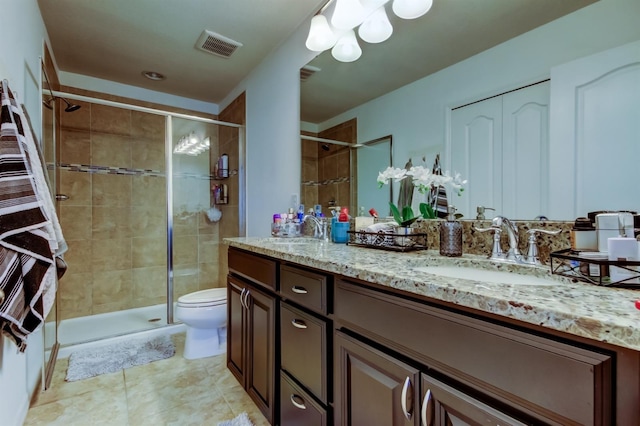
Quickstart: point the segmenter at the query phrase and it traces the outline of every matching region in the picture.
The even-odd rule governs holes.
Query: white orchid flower
[[[379,186],[381,186],[389,183],[390,180],[395,180],[399,181],[405,178],[407,174],[407,170],[403,168],[397,168],[389,167],[383,171],[379,173],[377,180]]]

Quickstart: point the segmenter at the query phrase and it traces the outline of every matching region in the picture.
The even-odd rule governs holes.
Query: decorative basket
[[[349,239],[347,243],[349,245],[371,248],[393,251],[406,251],[423,250],[427,249],[427,233],[412,233],[413,228],[406,228],[401,231],[390,231],[386,230],[378,232],[354,231],[348,231]]]

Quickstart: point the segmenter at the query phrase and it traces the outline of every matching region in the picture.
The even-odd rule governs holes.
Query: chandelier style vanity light
[[[391,0],[329,0],[316,16],[312,17],[309,33],[305,44],[309,50],[319,52],[331,49],[332,56],[337,60],[343,62],[353,62],[361,56],[362,52],[356,37],[356,28],[359,37],[367,43],[380,43],[386,40],[392,35],[393,29],[384,6]],[[434,0],[392,0],[392,12],[401,19],[415,19],[427,13],[431,7]]]

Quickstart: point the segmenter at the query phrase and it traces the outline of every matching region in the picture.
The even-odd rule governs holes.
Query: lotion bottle
[[[456,210],[454,206],[450,205],[448,208],[448,215],[446,221],[440,222],[440,255],[451,257],[458,257],[462,255],[462,244],[463,240],[462,235],[462,226],[461,222],[455,219],[455,214]]]

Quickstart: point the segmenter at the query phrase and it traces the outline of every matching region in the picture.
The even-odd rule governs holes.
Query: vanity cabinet
[[[280,295],[282,299],[280,303],[281,381],[280,418],[282,425],[322,426],[328,424],[331,392],[329,378],[331,367],[330,345],[333,330],[332,323],[326,316],[330,278],[325,274],[290,265],[284,264],[280,266]]]
[[[489,408],[493,408],[506,418],[517,419],[525,423],[565,425],[599,425],[612,424],[612,354],[593,349],[581,348],[569,344],[535,335],[373,289],[359,283],[336,280],[334,321],[339,332],[347,332],[363,341],[375,342],[383,353],[395,353],[419,366],[422,373],[436,377],[456,392],[440,387],[431,389],[433,418],[436,409],[441,419],[456,412],[464,413],[463,408],[479,407],[481,415],[491,420]],[[340,372],[336,372],[335,405],[341,407],[337,417],[345,415],[345,406],[353,396],[353,388],[337,385],[339,377],[354,369],[345,365],[345,353],[340,353]],[[385,378],[385,383],[397,393],[399,377]],[[392,412],[386,414],[398,422],[398,416],[393,414],[399,404],[394,403]],[[433,379],[425,378],[422,393],[427,393],[427,383]],[[417,403],[414,397],[412,413],[417,413]],[[417,383],[414,375],[410,381]],[[373,371],[368,365],[366,371]],[[514,420],[509,424],[519,424]]]
[[[227,366],[242,385],[270,423],[274,424],[276,399],[276,380],[275,375],[277,371],[276,354],[276,318],[277,296],[269,288],[275,289],[276,281],[276,261],[229,249],[229,275],[227,281],[227,299],[228,315],[227,338]]]

